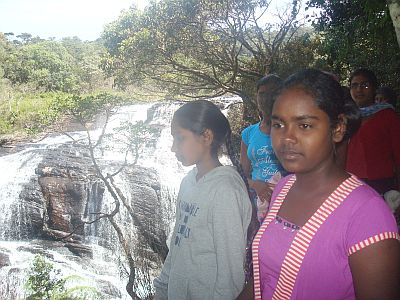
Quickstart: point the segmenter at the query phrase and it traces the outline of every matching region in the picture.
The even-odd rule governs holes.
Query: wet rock
[[[80,257],[94,258],[93,257],[93,251],[91,247],[83,244],[75,243],[65,243],[65,247],[69,249],[72,253]]]
[[[108,281],[102,280],[98,280],[96,281],[99,291],[103,294],[104,294],[113,298],[120,298],[122,297],[121,292],[118,288],[116,288],[113,284]]]
[[[5,253],[1,252],[0,253],[0,270],[3,267],[12,265],[10,263],[9,255]]]

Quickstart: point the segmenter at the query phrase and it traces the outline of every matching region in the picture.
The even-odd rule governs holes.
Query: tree
[[[71,92],[77,89],[78,82],[77,78],[73,71],[73,58],[60,43],[51,41],[43,41],[43,42],[27,44],[16,48],[15,51],[6,62],[5,73],[5,77],[11,80],[12,84],[22,84],[30,82],[34,84],[38,89],[41,88],[47,91],[60,91]]]
[[[46,261],[44,257],[40,255],[36,255],[29,271],[26,286],[27,290],[31,293],[26,298],[26,300],[90,300],[98,299],[99,293],[94,288],[86,286],[77,286],[73,288],[66,288],[65,286],[66,282],[71,281],[72,277],[60,278],[60,270],[56,270],[52,264]],[[82,278],[76,277],[77,281],[82,281]]]
[[[83,42],[77,37],[70,38],[64,38],[61,42],[68,52],[74,59],[73,70],[74,68],[74,74],[79,78],[80,92],[94,92],[95,90],[103,88],[105,84],[105,75],[100,67],[101,57],[105,54],[105,50],[101,43],[97,42]]]
[[[97,89],[111,88],[100,67],[101,56],[105,53],[104,47],[98,42],[83,42],[77,37],[69,38],[65,38],[61,41],[48,40],[44,40],[38,37],[34,38],[30,34],[26,33],[17,36],[23,42],[16,40],[10,43],[10,38],[14,35],[11,33],[0,35],[0,72],[5,78],[9,79],[14,86],[19,86],[28,85],[32,90],[47,91],[58,91],[74,93],[78,92],[83,93],[87,92],[91,93]]]
[[[387,0],[387,4],[389,9],[391,18],[395,29],[397,40],[397,41],[400,48],[400,1],[398,0]]]
[[[166,91],[170,94],[191,97],[208,96],[219,96],[228,93],[239,95],[247,104],[252,102],[256,80],[265,74],[279,71],[279,52],[288,47],[300,24],[296,19],[299,9],[299,1],[292,1],[286,13],[280,16],[279,24],[266,22],[268,8],[270,1],[254,0],[207,1],[203,0],[165,0],[151,2],[144,12],[132,8],[121,15],[118,20],[108,25],[102,35],[107,52],[103,65],[104,70],[115,79],[115,85],[122,87],[131,84],[149,83],[160,90]]]
[[[379,0],[370,0],[366,1],[358,0],[349,1],[333,0],[328,1],[322,0],[310,0],[308,3],[309,7],[316,7],[321,9],[321,15],[314,24],[316,29],[320,32],[323,40],[323,47],[321,47],[321,56],[325,57],[332,70],[346,80],[351,70],[360,67],[367,67],[375,71],[383,84],[390,85],[396,88],[400,83],[400,52],[396,41],[396,37],[386,2]]]
[[[59,271],[53,269],[52,264],[47,262],[42,256],[36,255],[31,267],[27,282],[27,289],[32,292],[27,298],[27,300],[50,300],[53,294],[59,293],[63,291],[64,287],[65,281],[59,278]]]
[[[121,99],[107,94],[101,94],[93,96],[72,96],[65,101],[65,107],[74,118],[86,128],[87,136],[87,147],[94,167],[99,177],[114,200],[114,206],[108,211],[101,211],[95,212],[95,218],[87,222],[83,222],[80,226],[92,224],[101,220],[107,220],[114,230],[119,242],[124,257],[123,268],[128,278],[126,290],[132,299],[140,300],[144,297],[136,290],[139,282],[143,283],[150,294],[152,283],[149,274],[148,254],[142,255],[146,251],[138,245],[138,240],[143,240],[148,248],[156,255],[158,263],[164,262],[167,254],[166,235],[160,220],[153,220],[150,227],[138,217],[134,208],[113,179],[126,168],[135,166],[142,146],[158,131],[141,121],[134,123],[125,123],[113,133],[105,134],[109,118],[113,109],[120,104]],[[118,150],[125,154],[125,161],[112,172],[105,174],[99,162],[98,153],[102,153],[103,142],[107,139],[111,139],[114,145],[124,145]],[[101,112],[105,114],[105,120],[99,137],[94,140],[87,126]],[[118,217],[122,210],[126,211],[131,219],[130,221],[137,230],[135,239],[132,232],[124,232],[121,225],[118,221]],[[65,239],[81,227],[73,230]],[[119,141],[118,136],[123,136]]]

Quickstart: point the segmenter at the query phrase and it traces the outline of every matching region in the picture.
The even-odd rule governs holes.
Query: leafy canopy
[[[386,1],[380,0],[354,0],[350,1],[334,0],[310,0],[307,4],[311,7],[316,7],[321,9],[321,16],[314,24],[315,28],[320,32],[323,38],[323,46],[320,51],[325,56],[328,63],[336,73],[341,74],[347,77],[350,71],[359,67],[367,67],[375,71],[382,83],[395,87],[400,85],[400,52],[398,48],[396,37]]]
[[[114,77],[116,85],[122,87],[132,84],[152,84],[154,88],[166,91],[170,94],[192,97],[203,96],[217,96],[231,93],[239,95],[246,101],[253,97],[255,81],[267,73],[279,73],[282,69],[280,63],[283,51],[292,45],[293,38],[300,24],[296,18],[299,8],[299,1],[292,1],[285,14],[281,15],[279,21],[270,22],[267,12],[270,0],[234,0],[222,1],[200,0],[164,0],[162,1],[152,1],[144,12],[132,8],[121,15],[118,20],[108,25],[102,35],[107,53],[102,65],[104,70]],[[309,65],[310,61],[301,64]],[[291,66],[293,70],[298,66]]]

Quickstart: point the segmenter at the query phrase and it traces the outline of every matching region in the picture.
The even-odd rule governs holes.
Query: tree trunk
[[[400,47],[400,0],[387,0],[387,3],[392,21],[395,29],[397,39],[399,47]]]

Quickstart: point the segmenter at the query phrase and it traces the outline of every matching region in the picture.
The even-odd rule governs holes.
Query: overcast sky
[[[0,32],[6,33],[11,31],[16,35],[23,33],[28,33],[46,39],[53,37],[58,38],[76,36],[83,40],[94,40],[99,38],[104,26],[105,25],[117,19],[121,11],[128,8],[135,3],[141,8],[146,5],[147,0],[0,0]]]

